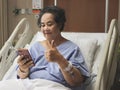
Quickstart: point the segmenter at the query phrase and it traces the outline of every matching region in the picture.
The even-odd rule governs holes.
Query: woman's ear
[[[58,26],[60,30],[61,32],[63,27],[63,26],[60,22],[58,25]]]

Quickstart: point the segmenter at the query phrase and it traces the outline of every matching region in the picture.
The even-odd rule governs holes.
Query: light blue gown
[[[52,62],[48,62],[45,57],[44,54],[46,50],[40,43],[41,42],[37,42],[35,43],[34,44],[30,46],[29,51],[31,55],[33,60],[34,60],[35,66],[30,69],[30,73],[29,77],[30,79],[34,79],[38,78],[45,79],[57,82],[62,84],[66,86],[71,88],[73,90],[85,90],[83,89],[84,85],[80,85],[82,86],[76,88],[72,87],[70,87],[70,86],[65,80],[61,72],[57,63]],[[62,45],[57,46],[58,51],[70,62],[71,62],[73,66],[77,68],[81,73],[84,76],[89,77],[90,75],[88,70],[86,66],[86,64],[82,55],[80,49],[77,45],[70,41],[67,41],[61,44]]]

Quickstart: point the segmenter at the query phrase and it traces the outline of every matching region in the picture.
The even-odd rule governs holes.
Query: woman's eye
[[[48,23],[45,24],[41,23],[40,27],[51,26],[55,24],[53,23],[48,22]]]
[[[53,24],[52,23],[48,23],[48,26],[52,26]]]
[[[46,25],[42,24],[39,26],[43,27]]]

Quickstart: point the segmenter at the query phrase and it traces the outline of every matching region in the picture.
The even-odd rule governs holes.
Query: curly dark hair
[[[57,24],[61,26],[60,29],[61,32],[64,28],[66,20],[65,13],[64,9],[61,8],[57,6],[48,6],[44,8],[43,8],[40,13],[39,15],[38,22],[37,23],[40,28],[41,26],[41,17],[46,13],[50,13],[54,15],[54,19]]]

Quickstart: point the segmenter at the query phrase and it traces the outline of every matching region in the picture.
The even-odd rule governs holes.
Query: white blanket
[[[0,90],[72,90],[60,84],[55,82],[42,79],[32,79],[34,80],[26,79],[9,79],[11,80],[6,80],[0,81]]]

